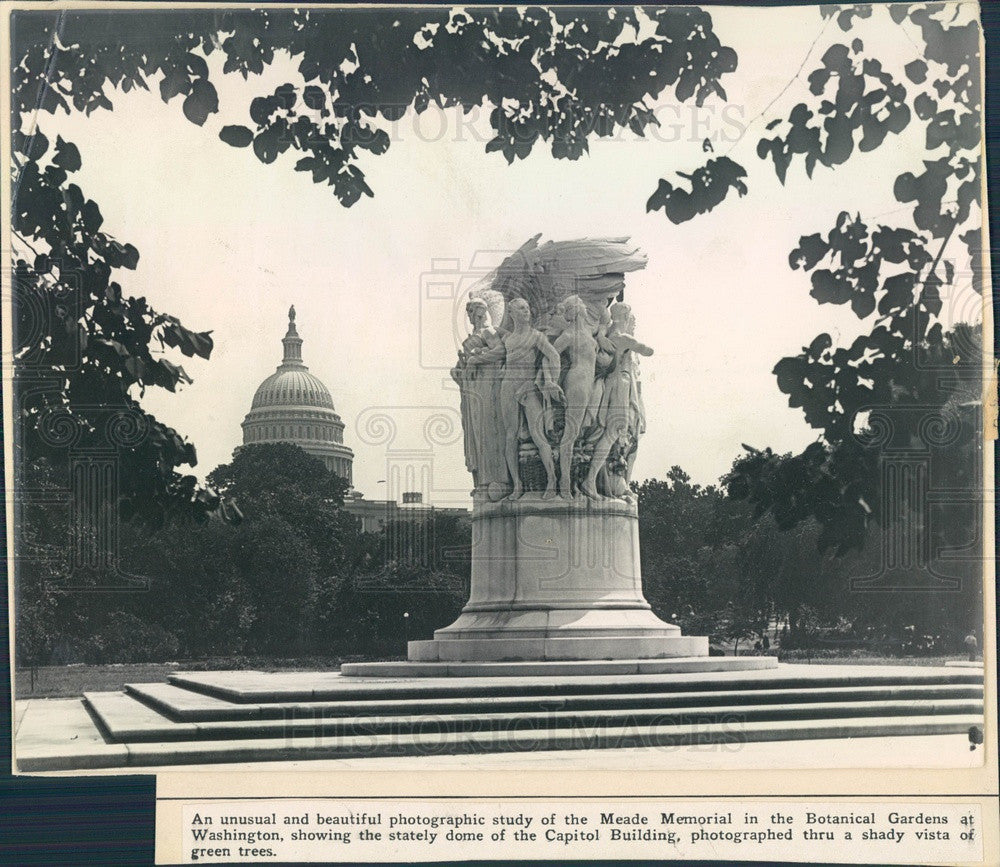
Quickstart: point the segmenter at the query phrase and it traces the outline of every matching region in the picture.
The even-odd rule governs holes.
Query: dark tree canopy
[[[218,506],[218,497],[198,487],[196,477],[175,472],[178,465],[196,465],[195,447],[174,430],[143,411],[134,394],[154,385],[174,391],[179,383],[190,381],[183,367],[162,356],[164,348],[178,349],[184,356],[209,358],[213,345],[210,332],[192,333],[173,316],[155,311],[144,298],[125,297],[114,275],[118,269],[136,269],[140,258],[137,249],[102,230],[103,218],[97,204],[67,178],[81,167],[77,147],[58,138],[52,147],[40,131],[27,139],[15,132],[15,144],[24,159],[15,156],[15,191],[12,227],[20,248],[34,254],[32,261],[17,257],[13,272],[14,341],[19,443],[24,460],[46,459],[64,462],[69,448],[87,451],[113,449],[118,451],[120,492],[126,512],[158,520],[180,504],[199,517]]]
[[[390,138],[371,119],[398,119],[409,107],[423,113],[429,106],[488,107],[495,136],[485,150],[501,152],[508,162],[527,156],[538,142],[548,143],[553,157],[575,159],[587,151],[590,136],[609,136],[626,127],[641,135],[657,122],[651,106],[669,88],[679,102],[726,95],[720,79],[737,67],[736,51],[719,43],[709,14],[698,8],[427,8],[415,9],[259,10],[217,11],[38,13],[17,15],[14,38],[22,57],[13,86],[16,112],[112,109],[107,84],[124,91],[156,85],[165,102],[180,97],[184,116],[200,125],[220,106],[205,58],[220,50],[225,57],[223,72],[257,76],[283,52],[296,61],[301,78],[251,100],[247,124],[224,127],[221,138],[235,147],[251,146],[261,162],[270,163],[290,148],[303,154],[294,167],[330,187],[345,206],[372,192],[357,162],[358,152],[384,153]]]
[[[263,513],[275,511],[273,500],[305,497],[327,502],[337,507],[341,506],[348,486],[346,480],[329,471],[321,460],[309,454],[294,443],[273,443],[249,444],[238,448],[230,464],[220,465],[209,474],[208,481],[219,493],[231,497],[244,504],[246,508]]]

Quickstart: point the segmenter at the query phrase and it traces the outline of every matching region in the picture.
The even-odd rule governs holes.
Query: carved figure
[[[509,499],[518,499],[523,493],[518,460],[519,435],[522,417],[548,477],[543,497],[547,499],[556,495],[556,479],[553,455],[547,439],[544,420],[547,406],[551,401],[561,399],[563,395],[558,383],[560,364],[559,354],[544,335],[532,326],[530,307],[523,298],[513,298],[506,307],[513,329],[503,336],[499,346],[478,350],[468,357],[468,364],[475,365],[503,361],[504,365],[499,392],[499,407],[506,465],[512,485]]]
[[[594,499],[603,499],[596,486],[597,477],[605,467],[606,462],[613,446],[617,443],[624,449],[628,449],[630,434],[645,426],[639,414],[641,405],[635,399],[637,388],[633,367],[632,353],[650,357],[654,350],[636,340],[629,332],[630,307],[623,303],[615,303],[610,308],[612,321],[607,333],[607,340],[614,350],[614,367],[606,379],[598,415],[598,420],[604,431],[595,445],[586,476],[580,487],[584,494]]]
[[[498,422],[497,406],[500,378],[499,363],[469,365],[468,360],[471,355],[481,350],[500,346],[501,338],[491,323],[487,302],[481,298],[475,298],[466,305],[466,312],[473,330],[463,342],[457,365],[449,372],[460,389],[466,465],[473,476],[475,486],[479,488],[502,482],[506,472],[501,449],[496,433]]]
[[[646,418],[642,395],[639,370],[640,366],[639,359],[634,355],[630,353],[628,357],[630,364],[631,372],[632,388],[630,401],[632,426],[629,444],[626,454],[626,468],[625,479],[626,485],[631,481],[634,462],[637,455],[638,440],[646,429]],[[636,321],[635,315],[630,313],[628,320],[627,332],[630,336],[634,336]]]
[[[560,475],[559,489],[561,497],[568,499],[572,497],[572,458],[576,441],[581,431],[594,388],[598,342],[588,321],[587,306],[578,295],[570,295],[562,304],[562,311],[567,325],[552,345],[557,352],[566,352],[570,358],[563,382],[565,401],[565,421],[559,449]]]
[[[527,490],[543,490],[545,499],[559,494],[567,500],[580,493],[592,498],[627,496],[638,440],[646,428],[636,358],[653,352],[634,338],[634,320],[627,305],[611,301],[622,293],[626,273],[643,269],[647,258],[624,237],[588,239],[540,243],[537,235],[508,257],[472,290],[466,312],[472,327],[451,373],[461,390],[466,465],[473,475],[476,491],[494,501],[505,495],[516,500]]]

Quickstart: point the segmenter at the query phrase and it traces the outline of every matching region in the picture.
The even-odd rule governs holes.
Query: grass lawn
[[[65,697],[78,696],[87,691],[120,691],[126,683],[165,681],[169,673],[179,670],[180,666],[175,663],[145,663],[143,664],[46,666],[35,669],[34,690],[31,684],[31,673],[29,669],[18,670],[15,674],[15,696],[20,699],[29,698]]]
[[[74,664],[59,666],[43,666],[36,668],[33,689],[30,669],[18,669],[15,675],[15,698],[53,698],[78,696],[90,691],[115,691],[123,689],[125,683],[164,682],[169,674],[178,671],[233,670],[287,671],[302,670],[336,670],[343,661],[355,661],[355,658],[264,659],[255,658],[217,659],[181,662],[90,665]]]
[[[149,663],[129,664],[44,666],[36,669],[33,689],[30,671],[26,669],[15,672],[16,699],[74,697],[88,691],[115,691],[123,689],[126,683],[165,682],[170,673],[187,670],[251,669],[264,671],[329,670],[336,669],[343,660],[339,659],[270,660],[254,659],[232,659],[171,663]],[[891,666],[889,665],[940,666],[950,660],[966,659],[963,655],[924,657],[895,657],[846,655],[839,658],[824,657],[787,659],[792,664]]]

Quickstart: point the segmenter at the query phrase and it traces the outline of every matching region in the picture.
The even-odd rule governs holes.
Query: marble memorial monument
[[[624,237],[540,243],[536,235],[471,291],[466,307],[468,331],[451,374],[460,389],[466,465],[473,478],[473,550],[470,598],[456,621],[428,639],[408,642],[409,663],[689,659],[708,656],[708,637],[684,636],[678,626],[659,620],[642,594],[637,507],[630,485],[632,469],[645,424],[638,360],[655,352],[635,336],[636,316],[623,299],[626,273],[644,269],[647,258]],[[374,673],[370,663],[344,665],[344,674]]]

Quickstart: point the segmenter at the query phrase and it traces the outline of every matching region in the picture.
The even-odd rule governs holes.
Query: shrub
[[[109,614],[106,619],[84,642],[81,649],[85,661],[92,664],[111,663],[163,662],[176,658],[179,648],[178,639],[173,633],[158,625],[148,623],[132,613],[117,611]]]

